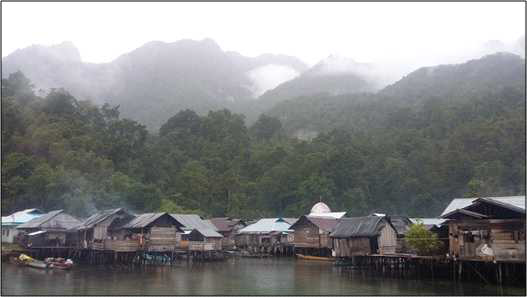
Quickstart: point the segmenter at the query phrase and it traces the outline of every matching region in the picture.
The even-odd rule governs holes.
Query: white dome
[[[324,213],[330,213],[331,211],[330,209],[326,204],[322,202],[318,202],[312,207],[311,212],[312,213],[319,213],[317,214]]]

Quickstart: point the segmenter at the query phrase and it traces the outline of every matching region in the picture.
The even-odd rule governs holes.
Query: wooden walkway
[[[487,284],[489,283],[502,284],[525,285],[525,271],[526,265],[525,261],[494,261],[473,259],[461,260],[438,256],[393,255],[374,255],[364,256],[355,256],[350,259],[339,259],[335,265],[346,267],[353,269],[364,269],[372,271],[378,274],[404,278],[438,278],[451,279],[455,281],[480,281]]]

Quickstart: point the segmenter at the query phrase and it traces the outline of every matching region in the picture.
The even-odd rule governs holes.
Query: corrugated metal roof
[[[338,222],[338,219],[331,217],[315,217],[311,216],[307,215],[309,216],[303,216],[299,219],[298,219],[296,223],[291,225],[290,229],[294,229],[296,224],[302,221],[307,220],[314,224],[316,226],[320,229],[324,231],[329,232],[333,231]]]
[[[259,220],[255,223],[248,226],[238,231],[238,233],[268,233],[277,231],[282,232],[288,232],[291,225],[284,220],[280,218],[265,218]]]
[[[476,218],[480,219],[484,218],[488,218],[487,216],[482,214],[464,209],[457,209],[441,216],[444,218],[453,218],[457,217],[458,214],[460,214]]]
[[[298,218],[280,218],[289,224],[291,225],[297,222],[298,220]]]
[[[63,212],[63,210],[55,210],[41,216],[21,225],[16,228],[21,229],[25,229],[40,228],[50,230],[66,230],[71,228],[79,224],[80,222],[79,220]]]
[[[441,214],[442,216],[457,209],[460,209],[470,205],[475,200],[479,198],[489,198],[503,203],[507,203],[525,210],[525,196],[510,196],[506,197],[486,197],[464,198],[454,198]]]
[[[338,237],[342,238],[353,237],[369,237],[378,235],[378,226],[381,221],[386,221],[383,217],[375,216],[368,216],[364,217],[342,218],[336,226],[334,231],[329,235],[332,237]]]
[[[232,231],[232,230],[236,225],[240,223],[243,224],[243,222],[239,219],[233,219],[225,217],[220,217],[222,218],[213,218],[209,220],[216,228],[217,231],[222,232],[227,232]]]
[[[329,212],[327,213],[311,213],[307,216],[314,217],[332,217],[338,219],[342,218],[346,213],[347,212]]]
[[[167,216],[172,220],[175,225],[179,227],[180,226],[179,222],[167,213],[162,212],[160,213],[149,213],[141,214],[122,226],[120,227],[125,229],[144,228],[149,226],[149,225],[157,220],[163,216]]]
[[[41,210],[34,208],[30,209],[27,209],[13,213],[13,214],[6,216],[2,216],[1,221],[2,225],[17,225],[25,223],[30,221],[44,214]]]
[[[515,205],[501,201],[495,199],[489,198],[479,198],[474,201],[474,204],[481,204],[481,203],[494,205],[500,207],[516,212],[525,214],[525,208],[519,207]],[[472,209],[472,207],[467,207],[467,209]]]
[[[439,218],[410,218],[411,221],[415,224],[417,224],[419,221],[423,223],[423,225],[427,226],[428,225],[434,225],[438,227],[447,220]]]
[[[197,228],[199,229],[193,229],[196,231],[200,233],[205,237],[220,238],[224,237],[223,236],[214,230],[213,230],[209,228],[203,229]]]
[[[201,219],[201,217],[195,214],[169,214],[184,226],[182,228],[183,230],[202,229],[211,229],[215,231],[216,231],[216,227],[210,222],[204,221],[206,220]]]
[[[121,211],[125,211],[121,208],[117,208],[115,209],[111,209],[100,211],[94,214],[85,220],[80,224],[77,226],[75,226],[75,229],[80,230],[89,229],[91,228],[98,223],[103,221],[110,216]]]
[[[38,230],[40,231],[33,232],[28,234],[28,236],[33,236],[41,234],[48,232],[44,230]]]
[[[403,235],[407,233],[412,223],[412,222],[409,218],[401,216],[389,216],[388,218],[390,222],[395,229],[397,233]]]
[[[42,224],[50,220],[62,212],[64,211],[62,210],[54,210],[56,211],[51,211],[39,217],[33,219],[17,227],[17,228],[21,229],[26,228],[37,228]]]

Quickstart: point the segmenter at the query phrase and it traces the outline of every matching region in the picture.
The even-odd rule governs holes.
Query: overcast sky
[[[65,41],[72,41],[78,48],[84,62],[108,62],[152,40],[171,42],[186,38],[196,39],[211,38],[217,41],[222,49],[236,51],[247,56],[256,56],[263,53],[277,53],[295,56],[311,65],[331,54],[349,57],[361,62],[382,62],[388,60],[411,61],[428,64],[434,64],[465,51],[475,49],[487,40],[500,40],[511,44],[524,34],[525,22],[525,3],[13,3],[2,3],[2,57],[18,49],[34,44],[52,45]]]

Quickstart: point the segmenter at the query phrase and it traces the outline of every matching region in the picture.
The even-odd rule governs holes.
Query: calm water
[[[218,294],[237,295],[264,294],[297,295],[309,294],[336,295],[509,295],[525,295],[525,288],[503,288],[477,283],[460,285],[449,281],[415,280],[407,280],[369,276],[360,271],[343,270],[329,263],[305,261],[292,259],[270,259],[232,258],[222,262],[189,264],[185,262],[172,266],[133,268],[125,268],[102,266],[78,266],[72,271],[49,271],[3,263],[1,286],[3,295],[144,295],[203,295]]]

